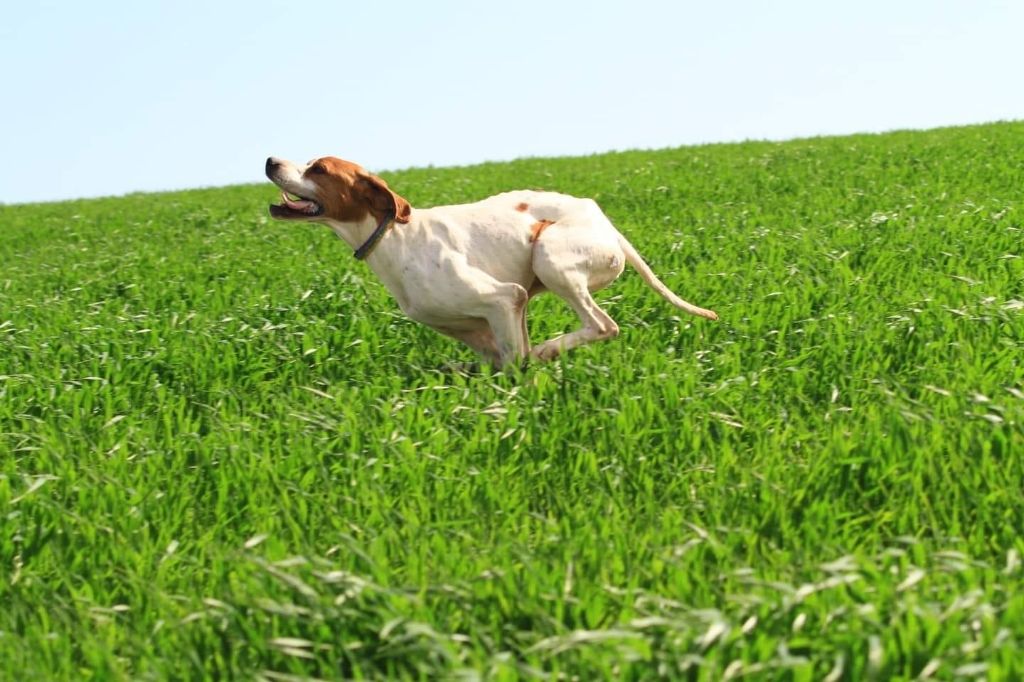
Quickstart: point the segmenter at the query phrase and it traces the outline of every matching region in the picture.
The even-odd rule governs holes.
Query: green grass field
[[[597,297],[623,328],[620,338],[574,351],[558,362],[506,373],[443,371],[446,362],[473,360],[470,351],[405,318],[369,270],[327,228],[271,222],[265,207],[278,196],[271,184],[0,208],[0,678],[32,680],[333,679],[763,679],[798,680],[1023,679],[1024,663],[1024,122],[919,132],[710,146],[391,173],[386,179],[416,207],[467,201],[512,188],[543,188],[594,197],[674,291],[721,314],[718,324],[680,315],[630,271]],[[560,301],[542,296],[531,305],[531,338],[536,343],[577,323]]]

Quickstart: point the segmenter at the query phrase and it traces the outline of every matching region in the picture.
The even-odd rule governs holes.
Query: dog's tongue
[[[282,192],[283,203],[292,210],[305,211],[314,207],[314,202],[307,200],[303,200],[295,201],[289,198],[286,193]]]

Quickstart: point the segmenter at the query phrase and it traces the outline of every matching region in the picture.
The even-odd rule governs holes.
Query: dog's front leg
[[[529,298],[525,288],[516,283],[496,283],[496,286],[482,297],[484,305],[483,316],[487,321],[493,333],[497,346],[499,357],[498,366],[502,367],[525,358],[529,351],[528,342],[525,336],[524,313]]]
[[[494,334],[486,323],[481,322],[481,327],[467,330],[442,327],[435,327],[436,330],[443,334],[463,342],[490,364],[501,366],[501,357]]]

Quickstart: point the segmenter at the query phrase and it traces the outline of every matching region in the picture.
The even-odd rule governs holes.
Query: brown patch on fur
[[[531,233],[530,242],[532,243],[537,241],[544,230],[555,222],[550,220],[543,219],[534,223],[531,227]]]
[[[528,210],[529,206],[526,202],[520,202],[515,208],[515,210],[520,212],[524,212]]]
[[[396,222],[409,223],[411,207],[407,200],[392,191],[384,180],[370,173],[357,164],[334,157],[323,157],[310,164],[304,174],[305,178],[313,182],[319,190],[315,199],[323,208],[322,216],[343,222],[356,222],[361,220],[370,212],[379,223],[389,213],[394,212]]]

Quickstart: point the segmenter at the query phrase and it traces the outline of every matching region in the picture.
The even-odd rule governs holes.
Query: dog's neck
[[[354,222],[342,222],[331,219],[327,219],[322,222],[331,228],[333,232],[350,246],[354,251],[367,241],[371,235],[376,230],[378,223],[372,214],[369,214],[360,221]]]
[[[402,256],[402,235],[391,229],[375,246],[364,261],[396,299],[401,307],[406,308],[408,298],[398,262]],[[379,224],[371,214],[362,220],[357,222],[342,222],[328,219],[321,222],[328,226],[355,251],[368,240]]]

